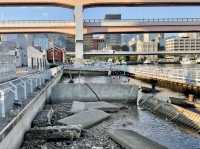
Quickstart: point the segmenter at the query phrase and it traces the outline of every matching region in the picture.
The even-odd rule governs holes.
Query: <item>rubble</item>
[[[97,102],[84,102],[74,101],[72,105],[71,112],[73,113],[77,113],[83,111],[92,109],[96,109],[101,110],[105,112],[115,112],[119,111],[121,107],[107,102],[102,102],[104,101],[100,102],[101,101]]]
[[[63,119],[58,120],[58,124],[59,123],[66,125],[81,125],[83,129],[84,128],[88,128],[91,127],[96,124],[104,120],[110,116],[109,114],[104,112],[104,111],[92,109],[93,110],[83,111],[81,112],[65,118]]]
[[[52,125],[51,121],[54,113],[54,110],[51,108],[47,110],[42,110],[38,113],[36,117],[33,121],[32,123],[32,127],[36,126],[39,127],[43,127]]]
[[[108,131],[109,136],[123,147],[126,149],[157,149],[165,149],[167,148],[163,146],[137,133],[131,130],[123,129],[113,129]]]
[[[56,126],[40,127],[36,127],[32,128],[27,132],[25,136],[26,140],[60,140],[58,139],[72,140],[80,138],[81,133],[81,129],[82,129],[80,125],[72,125],[68,126]]]
[[[188,127],[192,128],[196,130],[200,133],[200,115],[196,113],[186,109],[179,106],[177,106],[167,102],[159,100],[159,99],[154,97],[151,95],[145,95],[141,97],[139,101],[139,106],[144,109],[147,110],[151,111],[153,113],[159,114],[163,116],[166,116],[169,120],[177,122],[182,124]]]

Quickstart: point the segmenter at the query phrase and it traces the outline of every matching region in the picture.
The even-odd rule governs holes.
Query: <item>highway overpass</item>
[[[85,8],[89,7],[108,6],[137,6],[141,5],[152,6],[171,6],[192,5],[197,6],[195,5],[200,5],[200,1],[198,0],[122,0],[69,0],[18,0],[0,0],[0,5],[47,5],[52,5],[70,8],[74,8],[75,26],[75,41],[76,57],[82,59],[83,57],[83,35],[85,34],[89,34],[95,32],[95,33],[103,33],[107,32],[112,33],[117,33],[121,32],[128,33],[132,28],[132,27],[125,27],[124,29],[122,26],[120,30],[110,26],[110,28],[105,27],[103,28],[96,28],[97,30],[96,32],[94,31],[94,27],[87,28],[85,29],[83,24],[84,22],[84,15],[83,13]],[[153,30],[153,28],[147,28],[146,26],[142,28],[143,29],[134,27],[132,29],[138,32],[147,32],[150,30],[154,32],[158,32],[162,30],[164,32],[168,30],[172,31],[172,28],[167,28],[167,26],[161,26],[164,27],[157,30]],[[180,30],[181,31],[199,31],[199,28],[196,26],[192,28],[194,29],[190,29],[189,30],[190,26],[185,27],[184,29],[183,25]],[[59,29],[55,30],[51,28],[47,29],[49,30],[43,28],[44,32],[62,32],[66,33],[68,31],[59,31],[63,29]],[[10,27],[10,30],[16,33],[16,32],[15,28]],[[37,29],[40,33],[41,32],[41,28]],[[20,28],[19,32],[24,30]],[[31,30],[27,29],[26,29],[27,32]],[[73,33],[71,31],[71,30],[69,32]],[[178,28],[177,26],[176,31]],[[175,28],[175,26],[172,27]]]
[[[102,51],[104,50],[100,51],[94,50],[92,51],[88,51],[84,52],[84,55],[93,56],[129,56],[146,55],[174,55],[191,54],[200,54],[200,50],[182,51],[163,51],[147,52],[142,52],[126,51],[118,51],[108,50]],[[75,55],[75,52],[66,52],[67,55]]]
[[[118,33],[140,33],[167,32],[191,32],[200,31],[200,18],[174,18],[172,19],[144,19],[138,20],[140,19],[126,20],[84,20],[84,27],[83,32],[85,35],[88,34],[94,34],[101,33],[99,34]],[[73,20],[71,21],[65,21],[63,20],[59,21],[55,21],[51,20],[53,21],[6,21],[0,22],[0,32],[3,33],[40,33],[44,32],[57,33],[61,33],[66,34],[75,35],[76,31],[75,28],[75,24]]]
[[[155,5],[159,6],[168,5],[200,5],[200,1],[198,0],[122,0],[124,1],[120,0],[29,0],[31,1],[25,0],[0,0],[0,5],[52,5],[64,7],[73,8],[79,5],[83,6],[84,7],[89,7],[108,6],[138,6],[143,5],[150,6]]]

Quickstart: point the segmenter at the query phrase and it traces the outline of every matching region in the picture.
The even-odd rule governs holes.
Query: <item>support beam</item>
[[[83,27],[84,29],[83,24],[83,6],[81,5],[77,5],[75,8],[74,14],[75,18],[75,27],[76,25],[75,34],[76,32],[75,37],[75,57],[79,59],[83,59]]]

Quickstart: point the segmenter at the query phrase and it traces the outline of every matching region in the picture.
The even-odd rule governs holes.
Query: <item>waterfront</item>
[[[95,126],[87,130],[84,134],[79,140],[72,142],[68,141],[48,142],[49,146],[53,146],[59,149],[71,149],[72,147],[75,149],[84,148],[101,147],[108,149],[114,148],[115,149],[121,149],[121,147],[111,140],[108,136],[106,131],[110,128],[121,128],[130,129],[137,132],[142,135],[168,148],[173,149],[181,148],[182,149],[200,149],[200,136],[192,130],[183,126],[174,123],[162,117],[153,114],[149,112],[138,109],[136,105],[132,104],[122,104],[128,107],[128,109],[120,110],[119,112],[111,114],[110,118]],[[85,76],[79,75],[81,76],[74,79],[74,83],[106,83],[110,84],[111,83],[136,84],[142,86],[149,86],[149,84],[144,83],[140,81],[132,79],[129,80],[125,77],[111,76],[113,77],[99,76]],[[167,89],[161,88],[157,88],[160,92],[155,96],[165,99],[170,96],[176,95],[180,96],[181,94]],[[43,145],[47,142],[25,142],[23,149],[28,148],[33,148],[37,146]],[[61,104],[59,109],[58,107],[57,110],[60,111],[59,116],[53,120],[59,119],[65,117],[68,109],[63,109]],[[61,81],[66,83],[69,81],[69,77]],[[57,105],[46,105],[48,106],[52,106],[55,110]]]

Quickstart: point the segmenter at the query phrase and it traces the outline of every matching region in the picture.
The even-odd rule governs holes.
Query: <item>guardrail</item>
[[[166,80],[174,82],[184,83],[190,85],[200,86],[200,69],[196,68],[185,69],[183,68],[173,68],[165,67],[167,68],[152,66],[136,66],[118,65],[114,65],[102,64],[100,65],[93,65],[95,66],[89,65],[70,66],[65,66],[66,69],[69,68],[84,70],[99,71],[110,71],[108,70],[116,71],[120,71],[127,72],[131,73],[136,74],[139,76],[141,76],[149,78],[159,79]]]
[[[114,20],[116,19],[85,19],[84,22],[87,23],[94,23],[109,22],[200,22],[200,18],[154,18],[150,19],[122,19],[121,20],[119,19]]]
[[[111,19],[86,19],[85,18],[84,23],[93,23],[110,22],[200,22],[200,18],[155,18],[149,19],[144,18],[142,19],[120,19],[122,20],[118,19],[119,20]],[[65,23],[74,22],[74,20],[2,20],[4,21],[0,21],[0,23],[6,23],[4,24],[11,23]]]
[[[1,19],[0,23],[5,24],[21,23],[66,23],[75,22],[72,20],[4,20],[2,21]]]
[[[54,67],[56,68],[49,69],[42,72],[39,72],[32,74],[20,77],[16,79],[3,83],[0,84],[0,117],[5,118],[6,116],[13,107],[13,105],[17,104],[18,105],[22,105],[25,100],[26,100],[33,95],[33,92],[37,89],[41,88],[47,81],[51,80],[51,78],[55,77],[62,69],[62,67]]]

